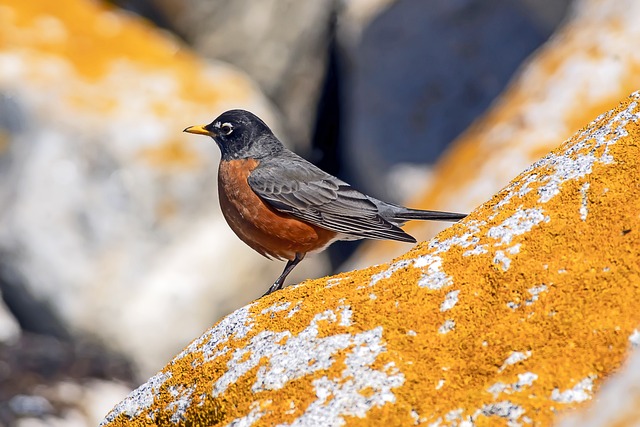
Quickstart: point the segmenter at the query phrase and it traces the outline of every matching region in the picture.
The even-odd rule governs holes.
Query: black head
[[[192,126],[184,129],[184,132],[206,135],[214,139],[221,151],[223,160],[250,158],[260,159],[279,152],[284,148],[282,144],[273,134],[269,127],[257,116],[247,111],[238,109],[225,112],[207,125]]]

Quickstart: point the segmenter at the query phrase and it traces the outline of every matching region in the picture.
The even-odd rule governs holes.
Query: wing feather
[[[378,206],[370,198],[354,189],[346,183],[314,166],[298,156],[292,154],[286,158],[274,159],[261,164],[249,175],[248,182],[252,190],[275,209],[320,227],[353,237],[361,238],[386,239],[415,242],[413,238],[397,226],[388,221],[380,215]]]

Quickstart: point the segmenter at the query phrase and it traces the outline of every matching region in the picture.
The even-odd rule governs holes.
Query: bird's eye
[[[221,132],[225,135],[230,135],[233,131],[233,126],[229,123],[225,123],[220,126],[220,128]]]

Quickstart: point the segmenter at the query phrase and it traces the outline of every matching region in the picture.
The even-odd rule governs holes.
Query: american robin
[[[229,110],[209,124],[187,127],[184,132],[210,136],[216,142],[222,153],[218,175],[218,190],[221,210],[230,227],[240,239],[263,256],[288,261],[282,273],[264,295],[281,289],[287,276],[307,253],[321,251],[336,240],[385,239],[416,243],[415,239],[400,228],[407,220],[432,220],[455,221],[465,218],[465,214],[412,209],[379,200],[358,191],[345,182],[325,172],[285,147],[262,120],[250,112],[242,110]]]

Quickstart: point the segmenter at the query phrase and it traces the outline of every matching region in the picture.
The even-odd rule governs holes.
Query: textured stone
[[[48,425],[79,425],[96,426],[109,409],[126,395],[136,383],[131,365],[126,359],[93,340],[71,337],[59,339],[46,335],[35,334],[25,330],[20,335],[18,339],[0,343],[0,426],[14,426],[22,423],[39,422]]]
[[[637,18],[640,14],[640,2],[633,0],[575,0],[570,16],[550,40],[527,61],[511,84],[489,111],[457,140],[438,163],[430,180],[428,189],[406,202],[409,206],[466,212],[471,209],[504,186],[518,173],[592,120],[598,114],[614,106],[620,98],[640,87],[640,28],[637,24]],[[405,246],[389,242],[373,242],[362,247],[362,251],[353,257],[351,267],[368,265],[386,260],[406,250]],[[408,223],[407,230],[420,240],[429,238],[442,228],[437,223]]]
[[[502,90],[523,60],[546,39],[548,33],[541,31],[524,8],[512,0],[467,0],[461,1],[439,0],[397,0],[382,11],[366,26],[358,43],[347,54],[344,89],[343,160],[351,183],[364,190],[385,199],[401,201],[403,183],[415,194],[418,184],[406,178],[407,165],[424,168],[433,165],[448,144],[468,127],[470,123],[484,111]]]
[[[0,3],[0,137],[0,254],[0,279],[50,308],[69,332],[88,332],[135,359],[147,376],[215,319],[261,294],[270,284],[265,277],[277,277],[283,266],[260,257],[232,234],[217,207],[216,170],[219,153],[214,143],[190,138],[181,131],[189,125],[207,122],[227,108],[240,107],[253,111],[279,129],[276,113],[254,83],[242,73],[223,63],[205,63],[175,40],[141,20],[95,1],[65,0],[60,2],[15,0]],[[296,274],[307,276],[313,261]]]
[[[619,370],[637,336],[640,322],[640,240],[637,235],[640,229],[640,93],[635,93],[618,107],[606,113],[512,180],[510,184],[469,216],[391,263],[305,283],[268,296],[227,316],[176,356],[164,369],[131,394],[106,417],[103,426],[179,425],[405,425],[474,426],[547,425],[591,400],[607,377]]]
[[[587,408],[576,413],[569,415],[558,423],[558,427],[607,427],[611,426],[622,427],[637,427],[640,419],[640,352],[634,350],[633,354],[621,370],[604,384],[596,399],[590,402]],[[639,339],[640,331],[636,330],[630,338],[631,344],[635,349],[640,345]]]
[[[298,147],[308,149],[316,112],[316,107],[326,67],[330,22],[334,1],[262,0],[153,0],[163,11],[175,29],[199,52],[205,56],[234,64],[249,74],[282,111],[291,141]]]
[[[18,322],[12,314],[2,299],[2,294],[0,294],[0,344],[9,344],[16,341],[20,336],[21,331],[20,326]]]

